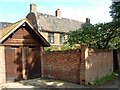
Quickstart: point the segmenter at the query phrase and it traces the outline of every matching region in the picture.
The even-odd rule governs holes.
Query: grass
[[[112,75],[107,75],[101,78],[97,79],[92,82],[92,84],[88,85],[94,87],[103,85],[104,84],[115,79],[117,76],[114,74],[110,74]]]

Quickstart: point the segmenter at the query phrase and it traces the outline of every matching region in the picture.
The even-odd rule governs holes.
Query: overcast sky
[[[88,16],[90,19],[92,24],[107,22],[111,21],[112,19],[109,12],[110,10],[110,8],[109,8],[112,3],[112,1],[110,0],[1,0],[0,3],[0,22],[12,22],[12,23],[17,21],[26,17],[30,10],[29,11],[29,6],[31,3],[35,3],[37,6],[37,11],[39,12],[48,14],[53,15],[55,14],[55,9],[56,11],[59,7],[61,11],[61,16],[65,18],[75,19],[76,20],[80,21],[85,22],[85,20]]]

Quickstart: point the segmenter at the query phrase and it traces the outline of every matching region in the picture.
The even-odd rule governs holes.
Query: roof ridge
[[[3,37],[4,40],[4,36],[10,32],[12,31],[10,30],[13,30],[19,23],[23,22],[24,19],[22,19],[18,21],[7,26],[0,30],[0,35],[1,33],[0,40],[1,41]]]
[[[64,18],[64,17],[59,18],[53,15],[48,14],[39,12],[36,13],[42,15],[46,16],[44,15],[54,17],[59,19],[63,19],[75,21],[83,23],[82,22],[82,21],[72,19],[68,18]]]

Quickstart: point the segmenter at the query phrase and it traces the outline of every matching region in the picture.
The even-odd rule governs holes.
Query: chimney
[[[61,13],[60,9],[57,9],[55,12],[55,16],[59,18],[61,18]]]
[[[86,23],[90,24],[90,18],[86,18]]]
[[[36,4],[32,4],[34,3],[30,4],[30,12],[36,12],[37,7]]]

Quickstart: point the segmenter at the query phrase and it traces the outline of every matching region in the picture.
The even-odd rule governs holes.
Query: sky
[[[91,23],[94,24],[108,22],[112,21],[112,19],[109,12],[110,12],[110,8],[109,7],[111,6],[112,2],[111,0],[1,0],[0,3],[0,22],[9,22],[13,23],[26,17],[27,15],[30,11],[30,4],[33,3],[37,5],[37,12],[46,13],[46,14],[55,15],[55,10],[57,10],[59,8],[61,11],[61,17],[66,18],[72,19],[80,21],[85,22],[86,18],[90,18]]]

